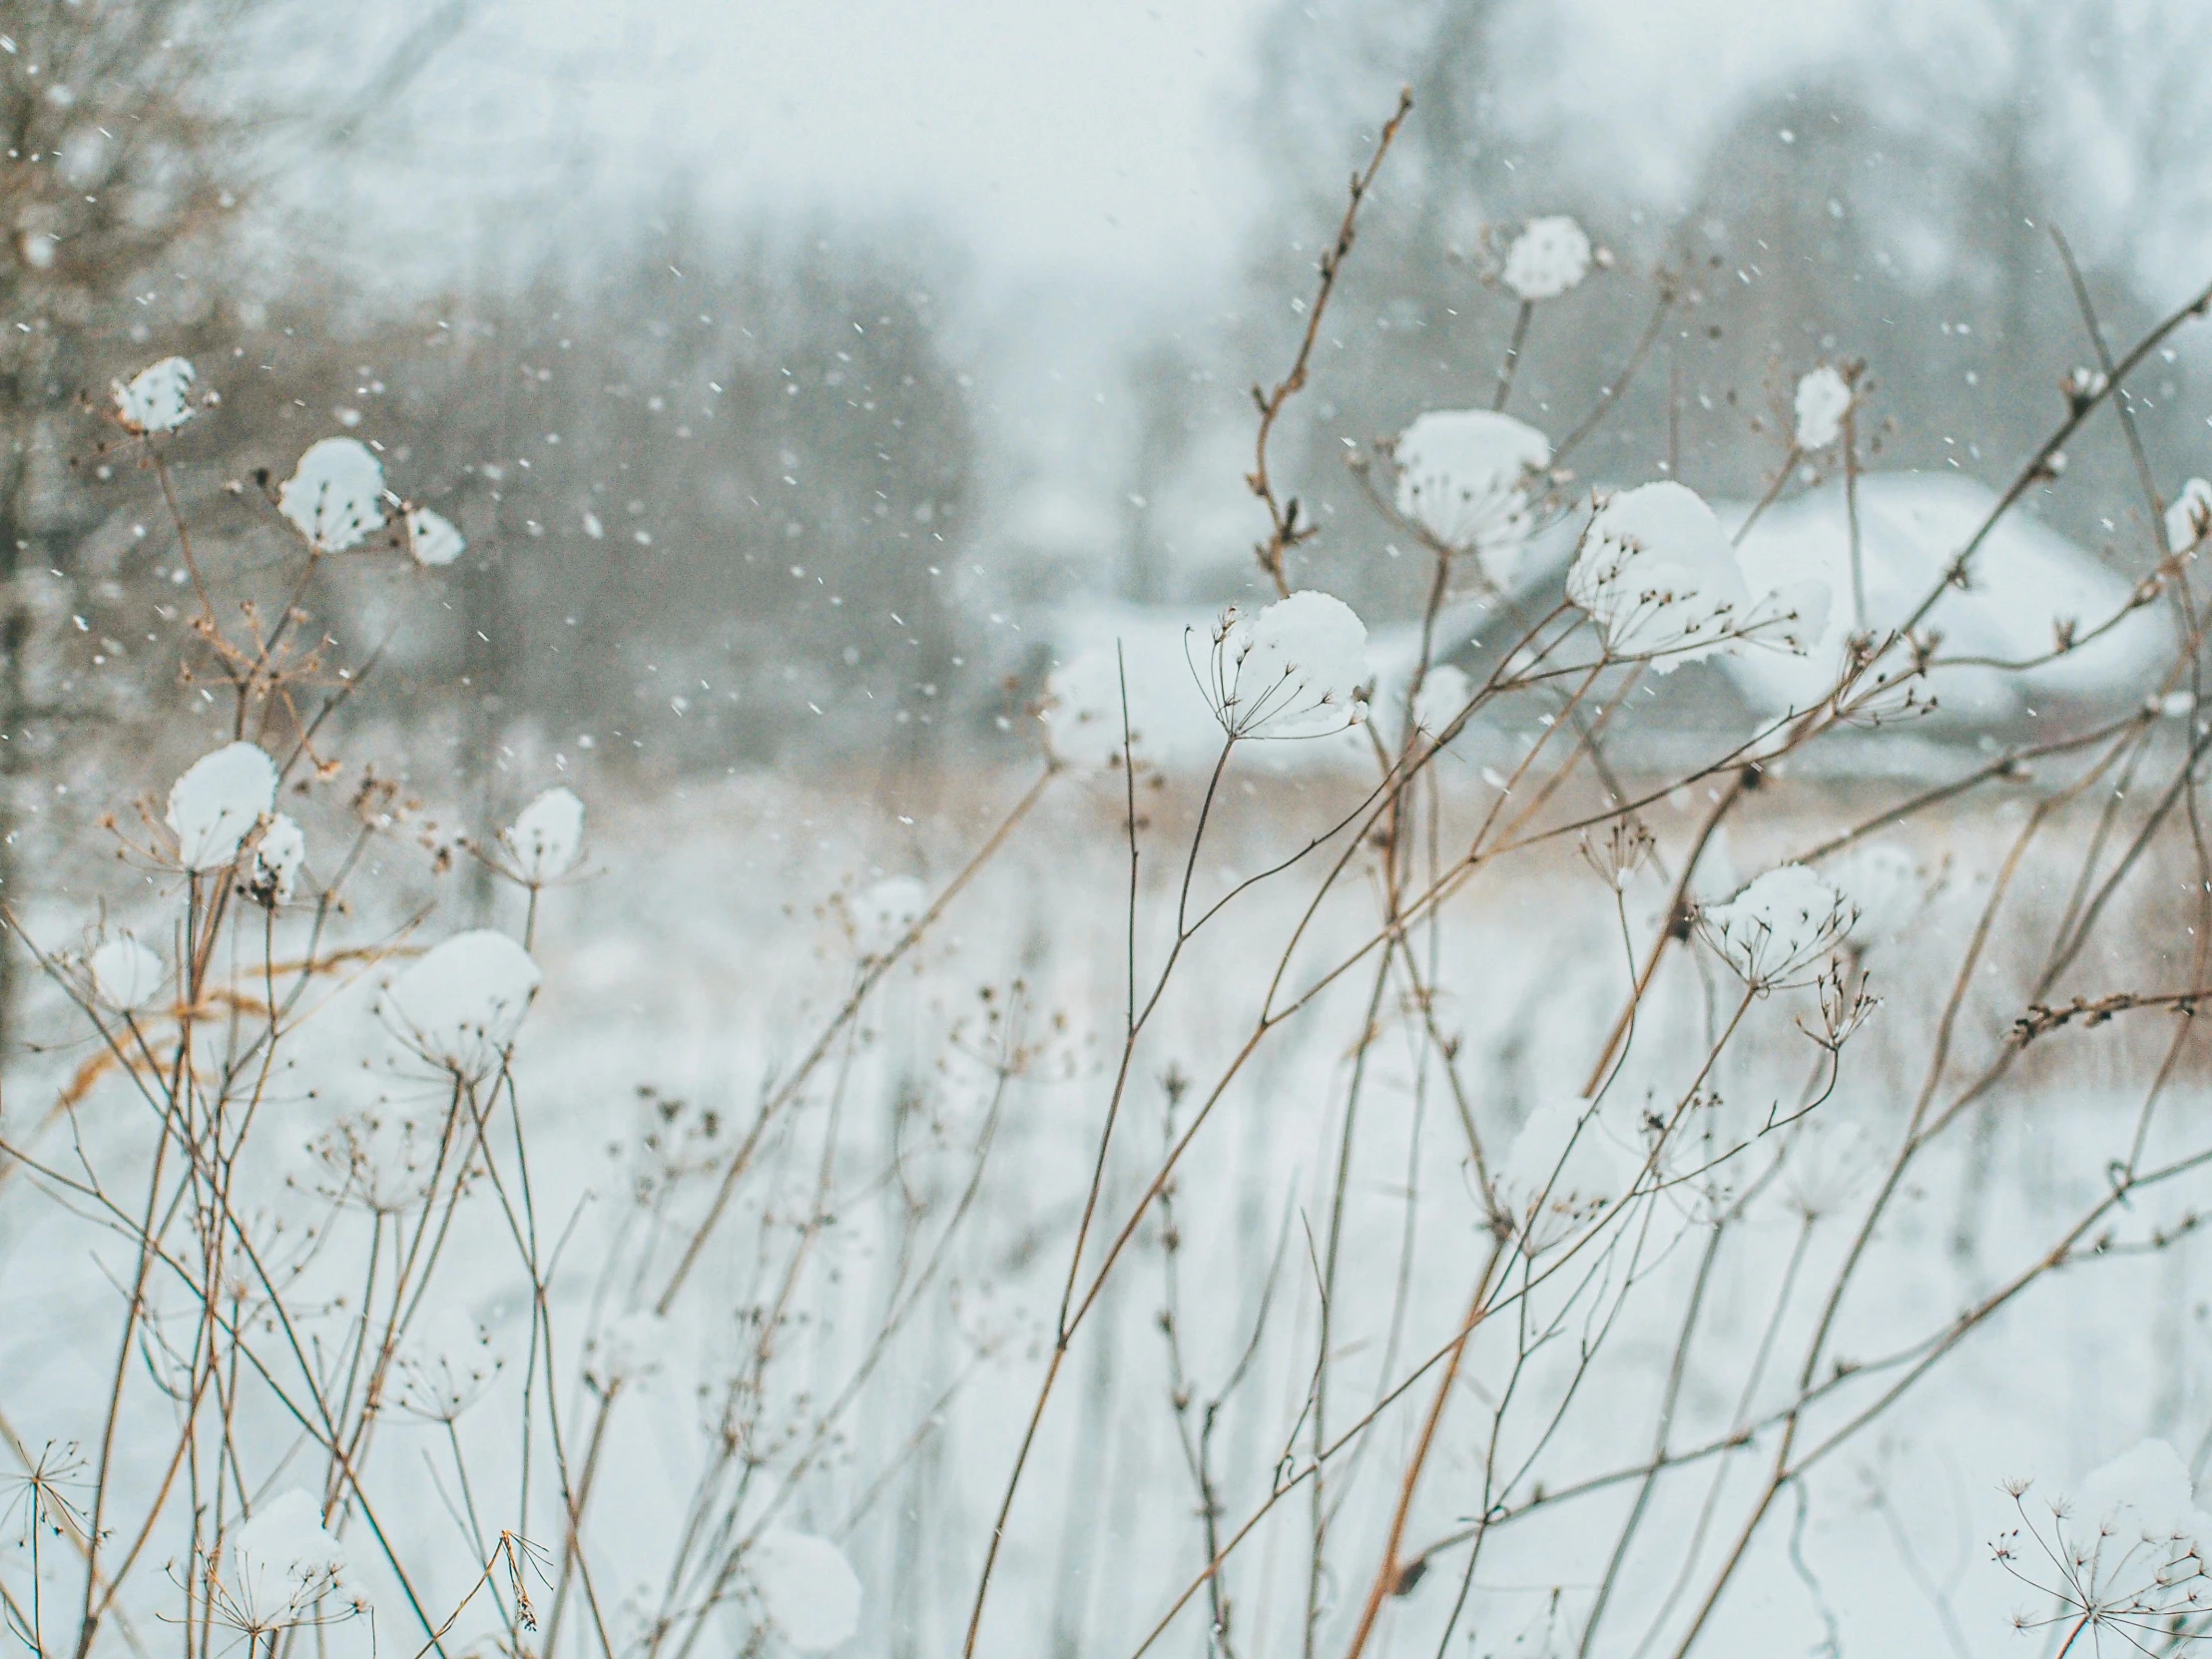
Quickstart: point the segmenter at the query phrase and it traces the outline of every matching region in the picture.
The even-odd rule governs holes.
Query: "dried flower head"
[[[467,1085],[481,1082],[500,1073],[542,976],[524,948],[503,933],[479,928],[443,940],[397,977],[384,992],[377,1009],[388,1030],[413,1054]]]
[[[1581,838],[1580,851],[1584,859],[1616,893],[1624,891],[1633,875],[1649,860],[1656,848],[1655,837],[1640,818],[1630,814],[1614,820],[1601,836],[1593,837],[1586,832]]]
[[[1928,907],[1932,886],[1930,875],[1904,847],[1892,841],[1857,842],[1821,866],[1824,877],[1851,901],[1859,914],[1849,938],[1853,951],[1862,954],[1901,937]]]
[[[1286,739],[1325,736],[1345,730],[1365,717],[1362,695],[1371,675],[1365,658],[1366,629],[1352,609],[1329,594],[1306,590],[1278,601],[1248,620],[1233,606],[1224,612],[1213,636],[1211,674],[1205,691],[1224,732],[1233,739]]]
[[[581,852],[585,819],[585,805],[570,789],[557,786],[536,796],[499,835],[510,873],[527,885],[539,886],[557,879],[573,868]]]
[[[768,1626],[793,1650],[806,1655],[827,1652],[849,1639],[857,1629],[862,1594],[860,1582],[841,1551],[829,1538],[778,1529],[761,1535],[744,1553],[743,1562],[749,1586]]]
[[[395,1358],[397,1404],[427,1421],[452,1422],[488,1391],[504,1365],[504,1358],[495,1348],[488,1330],[472,1318],[448,1309],[411,1334]]]
[[[1822,364],[1799,378],[1794,397],[1795,448],[1807,452],[1823,450],[1838,442],[1844,418],[1851,409],[1855,392],[1845,374],[1833,364]]]
[[[2212,533],[2212,483],[2201,477],[2192,477],[2183,486],[2178,496],[2166,511],[2164,519],[2168,549],[2176,553],[2188,552],[2200,546]]]
[[[1535,523],[1532,505],[1542,490],[1552,448],[1543,433],[1513,417],[1485,410],[1423,412],[1399,435],[1389,451],[1397,469],[1395,500],[1398,511],[1446,549],[1474,556],[1485,578],[1500,586],[1510,583]]]
[[[211,1599],[218,1616],[233,1628],[257,1636],[328,1620],[320,1605],[339,1594],[347,1562],[342,1546],[324,1528],[319,1508],[306,1492],[295,1487],[260,1507],[240,1529],[231,1547],[228,1574],[211,1585]]]
[[[1130,715],[1125,724],[1122,666],[1116,649],[1104,647],[1089,650],[1050,671],[1040,712],[1048,753],[1058,764],[1087,771],[1112,771],[1127,763],[1142,767],[1149,758],[1145,732],[1137,719],[1139,688],[1127,687]]]
[[[1473,696],[1473,685],[1464,671],[1450,664],[1439,664],[1428,669],[1413,700],[1412,713],[1415,730],[1434,738],[1441,735],[1465,712]]]
[[[929,908],[928,890],[922,882],[912,876],[893,876],[879,880],[852,897],[847,907],[856,946],[865,958],[879,958],[889,953],[903,940]]]
[[[96,999],[113,1011],[129,1014],[147,1006],[164,992],[168,974],[160,956],[129,932],[122,932],[95,947],[85,960],[90,987]]]
[[[366,446],[352,438],[333,437],[317,441],[302,454],[291,477],[278,488],[278,511],[289,521],[315,553],[341,552],[360,543],[386,523],[382,464]]]
[[[1792,1207],[1808,1221],[1836,1213],[1876,1171],[1879,1159],[1873,1142],[1861,1125],[1841,1116],[1832,1108],[1801,1115],[1785,1132],[1782,1184]]]
[[[178,839],[177,857],[186,870],[198,872],[221,868],[236,862],[244,838],[273,811],[278,779],[275,764],[264,750],[251,743],[235,742],[204,757],[177,780],[169,796],[166,823]]]
[[[1823,960],[1849,936],[1858,911],[1835,886],[1804,864],[1787,863],[1765,871],[1726,902],[1702,908],[1697,919],[1699,931],[1755,993],[1812,982]]]
[[[1521,300],[1532,302],[1552,298],[1571,290],[1585,278],[1593,260],[1589,238],[1576,221],[1569,216],[1548,216],[1529,221],[1511,245],[1499,278]]]
[[[438,1165],[441,1139],[435,1127],[402,1110],[381,1109],[344,1115],[313,1139],[307,1149],[319,1167],[312,1182],[317,1194],[333,1202],[353,1205],[372,1214],[394,1216],[406,1213],[427,1199]]]
[[[1816,581],[1795,583],[1753,600],[1733,547],[1710,508],[1691,489],[1662,481],[1620,493],[1601,503],[1587,527],[1567,580],[1568,597],[1590,615],[1611,658],[1649,661],[1658,673],[1750,642],[1803,655],[1824,632],[1828,613],[1828,589]]]
[[[2146,1440],[2086,1476],[2070,1502],[2049,1505],[2047,1523],[2029,1515],[2023,1486],[2015,1496],[2023,1524],[1996,1539],[1994,1557],[2016,1578],[2056,1603],[2055,1611],[2017,1619],[2022,1628],[2051,1624],[2096,1631],[2097,1640],[2083,1645],[2083,1651],[2105,1651],[2101,1638],[2109,1632],[2119,1650],[2166,1651],[2183,1621],[2212,1609],[2202,1548],[2212,1536],[2212,1518],[2197,1507],[2188,1471],[2166,1440]],[[2021,1543],[2023,1530],[2035,1547],[2031,1550]]]
[[[193,364],[183,356],[171,356],[148,366],[126,381],[115,381],[113,389],[117,421],[133,434],[146,435],[177,430],[197,412],[189,393],[197,374]]]
[[[1572,1241],[1615,1209],[1631,1194],[1642,1165],[1624,1149],[1594,1103],[1577,1098],[1550,1102],[1532,1112],[1516,1136],[1495,1181],[1495,1194],[1501,1213],[1513,1223],[1524,1254],[1531,1257]]]

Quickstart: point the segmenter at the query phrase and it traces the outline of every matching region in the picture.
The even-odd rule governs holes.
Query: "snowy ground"
[[[552,1284],[560,1369],[623,1382],[607,1413],[588,1521],[602,1615],[619,1640],[648,1621],[729,1386],[769,1333],[775,1361],[743,1403],[748,1519],[836,1538],[859,1574],[864,1612],[849,1653],[955,1652],[998,1497],[1046,1358],[1128,994],[1119,783],[1063,778],[817,1074],[668,1320],[644,1312],[715,1181],[711,1164],[835,1010],[909,875],[934,892],[1029,780],[989,776],[880,785],[869,798],[752,780],[595,815],[588,876],[546,896],[534,946],[547,978],[515,1057],[539,1228],[563,1240]],[[1704,1638],[1706,1653],[2026,1653],[2008,1615],[2048,1609],[1990,1560],[1989,1541],[2018,1520],[2003,1481],[2033,1476],[2030,1504],[2151,1434],[2201,1465],[2212,1416],[2212,1351],[2190,1241],[2071,1265],[2027,1292],[1781,1497]],[[1210,1449],[1225,1532],[1247,1520],[1304,1434],[1334,1163],[1369,979],[1354,973],[1260,1047],[1192,1146],[1173,1189],[1180,1363],[1199,1411],[1261,1334]],[[1176,1433],[1162,1229],[1148,1220],[1075,1341],[1010,1522],[980,1652],[1131,1653],[1205,1564],[1196,1490]],[[1535,1496],[1649,1457],[1710,1201],[1686,1189],[1618,1263],[1635,1293],[1581,1302],[1517,1382],[1499,1444],[1532,1474],[1504,1487],[1453,1652],[1570,1654],[1636,1483],[1518,1513]],[[2029,1076],[1931,1155],[1875,1240],[1830,1352],[1860,1366],[1911,1349],[2030,1262],[2107,1189],[2169,1016],[2046,1038]],[[1330,1423],[1339,1432],[1455,1330],[1487,1243],[1461,1123],[1434,1067],[1412,1066],[1413,1009],[1384,997],[1357,1127],[1333,1319]],[[1476,880],[1424,935],[1479,1132],[1500,1147],[1531,1108],[1573,1089],[1618,1005],[1626,968],[1607,891],[1565,846]],[[1668,1445],[1696,1446],[1774,1411],[1872,1178],[1810,1230],[1771,1181],[1725,1235],[1688,1344]],[[335,1264],[369,1222],[313,1198],[328,1172],[305,1148],[348,1111],[427,1109],[444,1087],[410,1075],[370,1013],[374,972],[318,1010],[297,1071],[273,1096],[264,1222],[329,1334],[350,1316]],[[57,1206],[1,1205],[0,1408],[25,1444],[96,1437],[113,1327],[71,1312],[114,1302],[121,1247]],[[1301,873],[1251,892],[1193,947],[1143,1048],[1104,1188],[1109,1234],[1251,1027],[1258,993],[1312,888]],[[1979,803],[1903,838],[1944,885],[1930,910],[1868,961],[1886,1001],[1821,1112],[1890,1152],[1916,1092],[1937,1004],[2018,805]],[[1703,1581],[1736,1532],[1774,1451],[1771,1428],[1740,1454],[1687,1464],[1658,1481],[1592,1653],[1670,1654]],[[481,1522],[558,1542],[557,1510],[541,1488],[525,1517],[513,1447],[527,1306],[499,1209],[481,1192],[462,1205],[432,1302],[484,1322],[508,1365],[456,1424]],[[1340,1651],[1358,1614],[1428,1389],[1414,1387],[1324,1483],[1331,1543],[1317,1650]],[[378,1431],[377,1479],[431,1601],[457,1602],[480,1569],[444,1429],[395,1414]],[[1338,815],[1357,789],[1327,772],[1231,784],[1193,884],[1208,899]],[[1301,1486],[1241,1543],[1227,1571],[1235,1652],[1298,1652],[1313,1512]],[[1481,1505],[1483,1428],[1507,1382],[1505,1334],[1472,1354],[1406,1529],[1406,1556],[1462,1530]],[[1715,1076],[1717,1137],[1800,1090],[1814,1053],[1792,1023],[1811,1006],[1802,990],[1760,1003]],[[1659,1100],[1733,998],[1684,964],[1648,1004],[1621,1097]],[[1180,785],[1152,799],[1137,955],[1157,962],[1189,820]],[[1465,1571],[1465,1548],[1440,1546],[1369,1651],[1431,1653]],[[1819,836],[1841,797],[1767,808],[1722,855],[1747,873]],[[2018,1002],[2017,963],[2002,962],[1959,1026],[1954,1081],[1985,1064]],[[91,1157],[127,1171],[146,1127],[113,1078],[76,1115]],[[1374,900],[1360,878],[1324,904],[1299,961],[1320,964],[1366,935]],[[2082,989],[2180,982],[2154,955],[2083,962]],[[2189,1210],[2186,1181],[2120,1214],[2113,1237],[2136,1244]],[[1846,1421],[1911,1368],[1890,1367],[1813,1413],[1817,1436]],[[2183,1145],[2209,1091],[2185,1065],[2157,1136]],[[379,1652],[422,1645],[370,1561]],[[148,1479],[169,1441],[161,1408],[122,1425]],[[79,1047],[8,1104],[20,1140]],[[1205,1652],[1201,1594],[1157,1651]],[[465,920],[458,886],[434,886],[427,941]],[[742,1648],[756,1606],[741,1595],[705,1640]],[[147,1575],[135,1627],[158,1648],[164,1581]],[[1648,874],[1628,906],[1640,941],[1664,898]],[[1652,820],[1669,850],[1693,821],[1688,797]],[[1760,1188],[1764,1144],[1727,1173],[1732,1194]],[[585,1435],[599,1403],[573,1384],[565,1432]],[[1597,1356],[1547,1439],[1585,1343]],[[338,1652],[366,1634],[348,1623],[320,1635]],[[2119,937],[2160,919],[2155,894]]]

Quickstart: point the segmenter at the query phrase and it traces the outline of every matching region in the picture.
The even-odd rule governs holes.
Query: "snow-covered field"
[[[543,894],[532,946],[545,978],[513,1063],[570,1482],[592,1469],[581,1529],[595,1615],[622,1646],[701,1598],[738,1541],[762,1536],[696,1633],[679,1616],[666,1647],[742,1648],[765,1614],[790,1635],[842,1591],[805,1541],[832,1539],[860,1587],[855,1653],[948,1653],[960,1643],[993,1517],[1047,1362],[1130,994],[1120,781],[1062,776],[875,993],[759,1142],[751,1173],[665,1318],[652,1309],[729,1156],[855,983],[1031,781],[983,775],[884,784],[869,798],[757,779],[594,812],[585,872]],[[1450,1343],[1492,1244],[1460,1110],[1403,984],[1386,983],[1360,1042],[1373,974],[1353,972],[1263,1040],[1223,1094],[1075,1335],[1007,1524],[979,1652],[1132,1653],[1209,1558],[1193,1461],[1202,1433],[1219,1547],[1265,1507],[1224,1568],[1231,1651],[1298,1651],[1314,1532],[1313,1413],[1338,1437]],[[1473,1340],[1404,1527],[1400,1577],[1370,1651],[1430,1652],[1462,1587],[1471,1522],[1492,1515],[1458,1628],[1474,1654],[1572,1653],[1656,1444],[1696,1455],[1654,1481],[1590,1653],[1670,1653],[1766,1482],[1814,1322],[1913,1108],[1941,998],[2023,802],[1980,798],[1899,834],[1936,892],[1865,956],[1884,1007],[1847,1048],[1817,1136],[1778,1132],[1650,1202],[1580,1271],[1533,1279]],[[2082,1240],[2082,1258],[2038,1281],[1916,1377],[1954,1319],[2030,1267],[2111,1189],[2171,1014],[2042,1037],[2013,1079],[1916,1163],[1844,1301],[1798,1434],[1801,1456],[1912,1377],[1911,1388],[1782,1487],[1710,1625],[1710,1651],[2020,1652],[2008,1615],[2052,1610],[1991,1559],[1990,1543],[2020,1520],[2004,1482],[2032,1477],[2027,1513],[2148,1435],[2201,1464],[2212,1393],[2193,1239],[2150,1250],[2201,1194],[2188,1177],[2133,1198]],[[358,1456],[379,1529],[426,1609],[460,1603],[503,1527],[559,1557],[560,1499],[544,1445],[526,1496],[518,1424],[547,1421],[510,1192],[478,1179],[459,1200],[387,1406]],[[369,1216],[331,1139],[350,1123],[381,1180],[424,1162],[395,1126],[435,1124],[452,1091],[398,1046],[372,1004],[398,960],[343,972],[260,1109],[250,1228],[297,1320],[281,1337],[245,1286],[240,1305],[273,1374],[295,1339],[335,1368],[371,1286],[355,1283],[367,1235],[405,1227],[406,1201]],[[1569,844],[1476,877],[1413,939],[1492,1175],[1532,1109],[1573,1095],[1622,999],[1628,969],[1608,888]],[[19,1167],[9,1171],[0,1408],[21,1444],[97,1442],[114,1358],[112,1308],[134,1255],[82,1197]],[[1260,993],[1315,884],[1305,864],[1245,894],[1190,946],[1136,1055],[1082,1279],[1252,1030]],[[1315,1583],[1318,1650],[1338,1651],[1359,1619],[1438,1370],[1431,1366],[1323,1466],[1327,1568]],[[1695,1110],[1696,1142],[1732,1145],[1818,1074],[1812,990],[1758,999]],[[1350,777],[1231,775],[1192,881],[1202,905],[1335,819],[1360,792]],[[1710,955],[1672,962],[1647,1000],[1615,1101],[1665,1113],[1736,1001]],[[77,1045],[10,1100],[9,1135],[66,1174],[74,1138],[120,1192],[150,1147],[143,1101],[111,1073],[61,1122],[45,1102],[90,1051]],[[1135,951],[1145,984],[1166,948],[1193,803],[1174,785],[1151,800]],[[176,1435],[158,1344],[134,1354],[118,1485],[142,1495],[160,1482]],[[1834,794],[1750,814],[1723,856],[1745,873],[1804,846],[1863,798]],[[2026,967],[2003,959],[1964,1005],[1942,1100],[2000,1052]],[[407,1600],[357,1517],[341,1537],[383,1653],[425,1645]],[[286,1446],[254,1498],[324,1478],[310,1433],[250,1384],[235,1407],[242,1434]],[[1311,969],[1352,953],[1375,922],[1359,858],[1294,959]],[[2187,1147],[2206,1092],[2198,1063],[2167,1084],[2148,1161]],[[2187,969],[2130,946],[2081,964],[2083,988],[2163,985]],[[157,1649],[179,1587],[148,1572],[127,1599],[136,1639]],[[1637,940],[1657,922],[1665,888],[1648,870],[1626,895]],[[461,892],[435,888],[415,943],[454,931]],[[190,1331],[191,1309],[155,1285],[148,1317],[165,1336]],[[1205,1651],[1203,1590],[1159,1651]],[[483,1598],[446,1637],[450,1652],[499,1629]],[[1652,815],[1663,849],[1678,850],[1699,801]],[[1324,1397],[1315,1400],[1322,1279],[1334,1282]],[[313,1631],[331,1651],[366,1650],[368,1622]],[[2029,934],[2064,902],[2057,890],[2024,900]],[[43,1571],[74,1586],[64,1545],[49,1536]],[[1467,828],[1473,790],[1447,792],[1446,825]]]

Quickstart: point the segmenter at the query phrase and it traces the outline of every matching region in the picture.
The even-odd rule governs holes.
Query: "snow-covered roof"
[[[2016,507],[1992,531],[1975,555],[1967,588],[1945,590],[1922,626],[1940,636],[1937,657],[2035,664],[2018,670],[1984,665],[1937,668],[1930,680],[1939,719],[1987,728],[2059,708],[2132,703],[2147,692],[2173,645],[2173,621],[2161,606],[2128,610],[2135,583]],[[1770,714],[1807,706],[1833,683],[1846,641],[1855,628],[1849,520],[1840,482],[1771,509],[1740,546],[1741,560],[1753,591],[1811,577],[1827,582],[1834,597],[1826,630],[1806,658],[1753,650],[1722,660],[1721,667],[1755,709]],[[1867,627],[1878,631],[1903,625],[1996,504],[1996,496],[1983,485],[1956,475],[1896,473],[1865,476],[1858,492]],[[2085,636],[2118,615],[2118,625],[2051,661],[2061,621]],[[1750,509],[1722,506],[1721,518],[1739,525]]]

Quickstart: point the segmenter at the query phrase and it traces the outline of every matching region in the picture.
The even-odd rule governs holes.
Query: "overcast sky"
[[[978,279],[1074,270],[1150,289],[1219,277],[1231,261],[1255,163],[1233,122],[1249,77],[1249,44],[1263,0],[710,0],[664,6],[587,0],[486,0],[409,98],[411,137],[430,138],[428,177],[408,180],[414,199],[452,203],[487,185],[504,198],[516,181],[559,200],[581,185],[612,216],[627,202],[653,202],[678,180],[711,209],[766,206],[837,217],[913,216],[970,257]],[[489,163],[454,171],[444,160],[457,152]]]
[[[410,192],[534,189],[561,200],[585,183],[610,214],[682,181],[709,207],[766,206],[839,215],[915,214],[969,255],[985,288],[1072,272],[1156,300],[1211,287],[1231,267],[1266,164],[1244,132],[1261,22],[1330,30],[1352,0],[1324,0],[1287,15],[1262,0],[484,0],[409,100],[411,131],[432,161]],[[1802,7],[1751,0],[1546,0],[1520,9],[1511,32],[1516,56],[1548,67],[1522,90],[1657,195],[1677,186],[1701,143],[1749,85],[1840,48],[1877,0]],[[450,168],[453,154],[494,158],[482,167]]]

